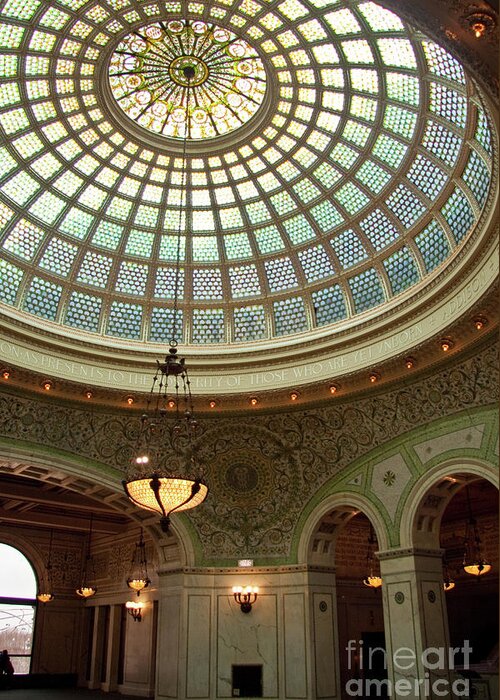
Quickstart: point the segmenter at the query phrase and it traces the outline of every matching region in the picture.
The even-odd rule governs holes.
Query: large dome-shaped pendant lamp
[[[196,464],[193,451],[193,440],[197,425],[194,415],[189,376],[185,360],[177,355],[178,300],[180,283],[181,237],[183,214],[186,210],[186,195],[187,141],[190,135],[191,83],[195,75],[195,69],[187,61],[183,68],[184,78],[182,86],[186,112],[186,125],[183,143],[181,197],[177,235],[177,244],[172,322],[172,333],[168,352],[163,363],[158,362],[146,410],[141,419],[137,448],[126,478],[122,483],[128,498],[138,507],[158,513],[161,517],[160,524],[163,531],[168,532],[171,514],[196,507],[204,501],[208,493],[208,488],[203,479],[200,465]],[[170,429],[168,419],[168,409],[175,409],[175,425]],[[166,446],[170,443],[175,454],[168,453]]]

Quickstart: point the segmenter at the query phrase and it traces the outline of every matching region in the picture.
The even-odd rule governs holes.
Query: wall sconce
[[[142,620],[142,611],[145,605],[143,602],[135,601],[127,601],[125,604],[126,609],[128,614],[132,616],[134,621],[141,622]]]
[[[443,352],[448,352],[452,347],[453,349],[453,341],[449,338],[442,338],[440,341],[440,345]]]
[[[257,599],[258,593],[258,587],[246,586],[245,587],[239,586],[234,586],[232,589],[235,601],[239,604],[242,612],[245,613],[249,613],[251,610],[253,605]]]

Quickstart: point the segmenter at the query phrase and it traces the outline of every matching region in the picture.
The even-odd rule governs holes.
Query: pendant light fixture
[[[370,531],[368,539],[367,562],[366,571],[367,569],[367,577],[363,580],[363,584],[374,589],[379,589],[382,585],[382,580],[381,576],[374,572],[375,558],[374,553],[376,542],[373,527],[370,522]]]
[[[193,440],[197,425],[194,415],[189,376],[185,360],[177,355],[178,300],[180,283],[181,239],[182,225],[186,208],[187,154],[187,142],[190,135],[191,88],[196,69],[189,56],[184,56],[181,68],[175,80],[182,90],[182,101],[185,106],[186,115],[183,144],[180,206],[176,245],[176,258],[171,337],[168,353],[163,362],[158,362],[145,412],[142,417],[135,454],[123,485],[126,494],[133,503],[141,508],[158,513],[161,517],[160,524],[163,531],[168,532],[171,514],[196,507],[204,501],[209,490],[204,482],[200,466],[196,464],[193,447]],[[175,422],[173,426],[169,425],[169,409],[171,414],[175,409]]]
[[[127,585],[133,590],[137,592],[137,596],[139,596],[141,591],[148,587],[151,582],[148,576],[147,563],[144,538],[143,537],[143,531],[141,527],[139,542],[135,544],[134,552],[132,557],[130,574],[127,579]]]
[[[463,567],[466,573],[478,577],[485,575],[492,569],[491,565],[484,559],[481,549],[481,541],[476,519],[473,515],[469,489],[469,486],[466,486],[466,490],[468,511],[468,520],[466,525],[466,529],[464,541],[464,550]]]
[[[50,533],[49,548],[47,560],[45,567],[45,574],[42,579],[41,585],[37,594],[37,600],[45,604],[54,600],[52,576],[52,554],[53,532],[51,528]]]
[[[79,597],[86,598],[94,596],[97,591],[97,587],[92,583],[95,583],[95,571],[93,559],[91,552],[92,529],[93,521],[92,513],[90,517],[87,553],[84,562],[80,587],[76,589],[76,593]]]
[[[445,593],[455,588],[456,584],[452,578],[450,574],[446,556],[446,554],[443,559],[443,586]]]

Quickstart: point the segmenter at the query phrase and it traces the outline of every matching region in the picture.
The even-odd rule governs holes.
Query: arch
[[[493,465],[485,461],[468,458],[453,458],[442,462],[431,468],[417,480],[408,494],[406,500],[407,507],[404,509],[400,524],[400,548],[422,547],[439,549],[439,532],[441,517],[447,505],[455,493],[459,490],[469,481],[482,478],[498,488],[499,484],[497,471]],[[435,494],[435,505],[432,513],[425,512],[425,500],[437,486],[440,492]],[[447,477],[454,477],[458,475],[463,478],[454,482],[447,480]],[[418,523],[419,513],[421,517],[421,527]]]
[[[0,648],[7,650],[15,673],[23,674],[30,673],[34,646],[34,637],[37,612],[37,603],[36,598],[40,577],[37,573],[36,567],[30,554],[34,554],[37,559],[36,553],[29,544],[24,543],[15,534],[10,536],[2,532],[0,539],[0,546],[2,550],[2,573],[5,577],[2,582],[2,587],[0,591]],[[15,551],[15,558],[11,559],[8,549]]]
[[[24,537],[14,532],[3,529],[0,536],[0,544],[6,544],[18,550],[29,562],[33,570],[37,585],[37,589],[46,571],[46,567],[42,552],[34,545]]]
[[[26,551],[30,548],[24,546],[19,542],[17,537],[9,538],[4,537],[4,532],[0,537],[0,545],[4,545],[16,551],[24,560],[31,570],[32,578],[32,582],[34,586],[33,594],[29,596],[22,595],[24,591],[22,582],[17,579],[13,582],[17,588],[16,595],[13,591],[6,594],[5,590],[0,590],[0,597],[5,598],[24,598],[35,601],[39,579],[38,573],[31,556],[31,552]],[[2,567],[2,574],[8,573],[8,564],[6,568],[3,564]],[[8,538],[12,541],[7,541]]]
[[[343,492],[331,494],[322,500],[309,514],[302,529],[299,541],[297,555],[298,564],[307,564],[309,559],[310,545],[316,528],[325,516],[336,510],[350,508],[351,515],[343,518],[342,523],[346,522],[360,511],[369,519],[374,528],[380,550],[386,549],[389,540],[384,521],[372,503],[363,495]],[[351,511],[354,507],[355,512]]]
[[[193,544],[196,535],[188,520],[184,514],[179,514],[171,525],[171,533],[167,537],[160,529],[157,516],[134,506],[127,498],[121,486],[121,475],[107,465],[95,461],[85,460],[85,471],[82,467],[82,459],[62,452],[32,443],[14,444],[7,444],[0,440],[0,474],[30,478],[55,486],[61,487],[92,499],[103,501],[112,509],[127,516],[146,530],[158,554],[160,567],[187,566],[194,565],[195,557],[195,548]],[[44,571],[45,565],[39,553],[34,552],[38,576]]]

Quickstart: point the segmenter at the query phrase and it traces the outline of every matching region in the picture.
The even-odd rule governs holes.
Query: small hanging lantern
[[[453,580],[450,574],[446,556],[445,556],[443,560],[443,587],[445,592],[452,590],[456,585],[455,581]]]
[[[468,485],[466,488],[468,509],[469,516],[467,521],[464,542],[464,550],[463,567],[466,573],[478,577],[482,576],[491,571],[491,566],[482,555],[480,534],[477,526],[477,522],[473,515],[469,489]]]
[[[146,553],[142,527],[141,529],[139,542],[135,544],[134,552],[131,563],[131,568],[130,573],[127,579],[127,585],[133,590],[137,592],[137,596],[139,596],[141,591],[148,587],[151,582],[148,575]]]
[[[50,532],[49,549],[48,556],[46,566],[45,565],[46,574],[43,578],[39,591],[36,596],[38,601],[45,604],[54,600],[52,577],[52,564],[51,560],[52,554],[53,532],[52,528]]]
[[[97,591],[97,587],[90,582],[95,582],[95,571],[93,559],[91,553],[91,545],[92,531],[93,517],[91,513],[89,528],[89,532],[87,552],[83,568],[80,587],[76,589],[76,595],[85,599],[94,596]]]
[[[379,589],[382,585],[382,579],[380,575],[375,572],[375,566],[374,568],[375,560],[374,551],[376,543],[374,532],[372,525],[370,523],[370,533],[368,539],[367,562],[367,570],[368,574],[364,580],[363,578],[363,584],[374,589]]]

